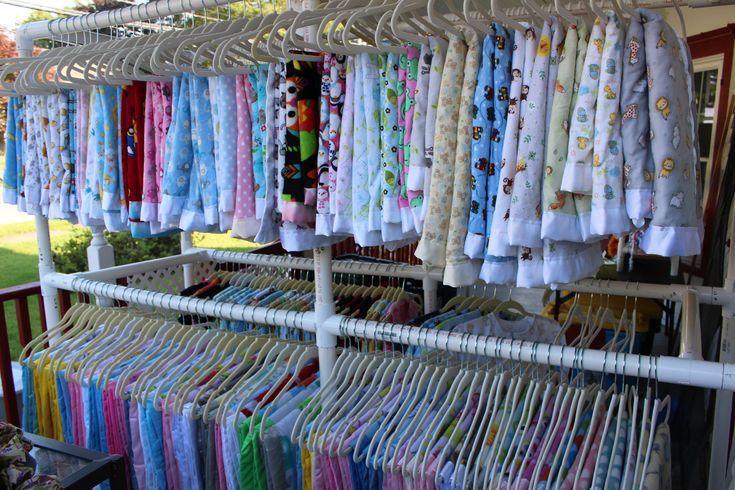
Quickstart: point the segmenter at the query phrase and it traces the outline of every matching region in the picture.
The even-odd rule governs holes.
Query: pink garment
[[[252,154],[252,123],[251,110],[247,96],[247,91],[252,89],[247,75],[236,75],[237,141],[237,158],[236,163],[237,167],[236,176],[237,182],[235,188],[235,206],[232,229],[232,234],[237,237],[246,238],[255,236],[260,228],[256,217],[253,161]]]
[[[81,387],[76,381],[68,383],[70,390],[73,395],[73,405],[72,410],[75,444],[81,447],[86,447],[86,429],[84,421],[84,405]]]
[[[143,185],[143,202],[141,212],[142,221],[154,222],[158,221],[158,207],[161,201],[161,191],[164,167],[165,149],[166,136],[171,123],[172,115],[172,82],[148,82],[146,88],[145,116],[144,129],[144,162]]]
[[[313,490],[320,490],[329,489],[328,484],[328,479],[325,473],[325,467],[324,456],[318,453],[311,453],[312,465],[311,469],[312,487]]]
[[[128,446],[127,427],[125,415],[124,402],[116,397],[115,392],[116,383],[112,380],[103,392],[103,407],[107,433],[108,452],[123,456],[123,461],[125,469],[125,475],[127,486],[130,489],[130,461],[128,451]]]
[[[174,442],[172,436],[173,431],[172,424],[172,417],[167,409],[162,411],[162,428],[165,468],[166,477],[169,489],[177,490],[182,488],[178,466],[173,446]]]
[[[416,77],[408,76],[407,68],[409,63],[418,63],[420,52],[418,48],[414,46],[407,46],[407,60],[406,65],[399,68],[399,84],[404,86],[398,98],[398,126],[403,129],[403,141],[399,144],[398,153],[398,157],[401,168],[399,203],[399,208],[407,210],[402,212],[403,221],[410,220],[409,227],[404,226],[404,232],[414,228],[413,223],[412,216],[410,212],[407,188],[407,184],[409,167],[409,159],[405,153],[406,148],[410,150],[411,137],[415,107],[414,101],[416,92],[417,82]],[[407,97],[410,102],[407,109],[404,111],[405,105],[405,101]]]
[[[601,421],[598,425],[592,444],[585,460],[583,468],[576,488],[583,489],[589,489],[594,475],[595,466],[599,449],[602,443],[602,438],[604,430],[604,421],[602,415],[600,415]],[[562,485],[562,489],[567,488],[571,489],[576,471],[574,468],[574,471],[570,471],[572,481],[570,485]],[[578,463],[575,460],[575,465]]]
[[[563,413],[562,415],[564,418],[557,431],[554,435],[554,438],[547,454],[546,460],[539,476],[538,481],[545,481],[548,477],[550,467],[556,452],[566,431],[566,429],[571,417],[567,416],[569,414]],[[538,444],[533,456],[529,462],[523,474],[520,478],[520,481],[516,480],[517,487],[521,490],[528,490],[535,469],[541,456],[542,444]]]
[[[598,411],[597,420],[593,426],[594,434],[580,477],[576,488],[583,489],[589,488],[594,473],[594,469],[596,458],[602,439],[602,435],[604,431],[604,420],[606,411],[602,409],[604,405]],[[572,490],[574,485],[575,476],[580,465],[582,456],[582,448],[580,448],[576,458],[566,477],[559,488],[559,490]]]
[[[139,489],[146,489],[146,470],[144,456],[139,429],[139,411],[137,403],[130,403],[129,410],[129,417],[131,437],[131,443],[133,455],[133,465],[134,473],[137,483]]]
[[[226,476],[224,468],[224,461],[222,451],[222,435],[221,428],[219,424],[215,424],[215,435],[216,457],[218,476],[219,490],[227,490],[227,485]]]
[[[337,459],[339,469],[344,487],[345,490],[353,490],[349,459],[349,456],[338,456]]]

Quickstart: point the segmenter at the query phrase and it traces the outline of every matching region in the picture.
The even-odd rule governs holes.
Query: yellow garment
[[[302,481],[302,490],[312,490],[312,477],[311,458],[310,453],[308,449],[302,447],[301,450]]]
[[[57,394],[55,376],[51,368],[50,362],[46,362],[43,367],[37,364],[33,366],[34,385],[37,408],[37,415],[39,431],[40,435],[58,440],[63,441],[63,432]]]

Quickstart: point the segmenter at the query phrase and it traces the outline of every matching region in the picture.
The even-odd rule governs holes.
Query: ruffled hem
[[[159,207],[159,203],[147,202],[143,201],[141,205],[141,220],[143,221],[150,222],[159,221],[158,217]]]
[[[557,243],[556,244],[557,249],[555,254],[545,254],[543,264],[543,275],[545,284],[563,284],[572,282],[592,276],[597,272],[603,262],[602,254],[597,244]]]
[[[516,281],[516,286],[524,288],[533,288],[545,286],[544,277],[544,266],[543,253],[541,248],[534,248],[530,251],[534,255],[534,260],[518,260],[518,271]]]
[[[583,242],[578,216],[575,214],[569,214],[557,212],[547,212],[542,215],[542,222],[541,235],[542,239],[548,239],[556,241]]]
[[[590,194],[592,191],[592,166],[586,164],[566,162],[560,190],[568,192]]]
[[[692,256],[701,254],[702,236],[699,227],[667,227],[650,225],[644,232],[641,238],[640,245],[642,250],[649,254],[654,254],[667,257],[684,256]]]
[[[257,234],[260,227],[260,221],[252,217],[250,218],[238,219],[234,219],[232,224],[231,233],[230,233],[232,237],[244,239],[252,239]]]
[[[577,215],[579,227],[582,239],[582,242],[587,243],[594,241],[599,240],[600,237],[591,233],[590,229],[590,225],[591,213],[582,213]]]
[[[506,257],[511,256],[515,257],[517,253],[517,247],[509,245],[508,236],[507,231],[501,230],[491,229],[490,236],[488,239],[486,254],[497,257]]]
[[[416,208],[411,208],[411,211],[415,230],[418,234],[422,233],[424,223],[423,220],[423,211],[421,206]]]
[[[186,199],[184,196],[173,196],[164,194],[159,208],[159,220],[163,223],[175,223],[180,215],[181,216]]]
[[[259,229],[255,237],[255,242],[261,244],[270,243],[279,239],[279,223],[272,218],[268,219],[267,217],[261,221]]]
[[[368,230],[373,231],[380,232],[382,229],[382,217],[380,209],[376,207],[371,207],[369,211],[368,218]]]
[[[464,245],[464,254],[471,259],[482,259],[484,256],[484,246],[486,241],[484,235],[472,233],[468,233],[465,240]]]
[[[426,265],[440,267],[445,267],[446,241],[438,240],[430,240],[424,237],[422,237],[415,252],[415,256],[422,260]]]
[[[400,208],[401,216],[402,230],[405,235],[413,235],[417,233],[413,215],[411,208],[407,207]]]
[[[208,206],[203,208],[204,219],[207,226],[217,225],[219,221],[219,213],[216,205]]]
[[[129,230],[127,219],[123,220],[122,213],[118,210],[116,211],[104,211],[103,216],[104,224],[106,229],[111,232],[116,232],[127,231]]]
[[[218,207],[219,211],[224,212],[229,212],[234,211],[235,207],[235,191],[231,189],[219,189],[218,200]]]
[[[382,211],[381,215],[383,223],[401,223],[401,212],[399,208],[398,197],[384,197]]]
[[[630,189],[625,191],[625,203],[628,216],[635,226],[639,228],[645,223],[645,219],[650,219],[652,216],[652,210],[651,206],[652,200],[652,191],[649,189]]]
[[[515,218],[510,218],[508,222],[508,240],[510,245],[515,246],[523,246],[531,248],[539,248],[543,246],[543,242],[541,238],[541,220],[528,221]]]
[[[368,231],[368,222],[361,222],[359,223],[353,223],[354,237],[355,243],[362,247],[382,245],[383,243],[382,237],[380,231]]]
[[[2,198],[4,203],[7,204],[14,205],[18,204],[18,197],[17,190],[13,188],[3,188],[3,194]]]
[[[352,217],[350,213],[339,213],[335,215],[334,220],[333,230],[334,234],[353,234],[353,226]]]
[[[256,219],[261,219],[264,215],[265,210],[266,206],[266,201],[264,197],[256,197],[255,202],[255,215]]]
[[[518,270],[518,260],[514,257],[498,257],[491,259],[485,259],[480,271],[479,278],[489,284],[505,285],[514,283],[516,279]]]
[[[404,236],[402,228],[401,223],[385,223],[385,222],[381,224],[381,234],[383,242],[390,242],[402,240]]]
[[[225,212],[220,210],[218,220],[219,225],[219,229],[221,232],[225,232],[231,229],[233,224],[234,216],[234,211],[229,211]]]
[[[184,210],[182,213],[179,226],[183,231],[202,232],[206,232],[210,231],[210,227],[206,224],[204,214],[203,212]]]
[[[626,210],[624,206],[618,206],[614,207],[593,207],[590,218],[590,234],[598,236],[604,236],[614,234],[620,234],[627,233],[631,228],[631,223]]]
[[[479,277],[481,267],[481,263],[479,261],[466,260],[456,263],[448,263],[444,269],[443,282],[446,285],[452,287],[460,287],[473,285]]]
[[[317,214],[316,218],[315,231],[316,235],[327,236],[333,236],[334,219],[334,215],[328,214]]]

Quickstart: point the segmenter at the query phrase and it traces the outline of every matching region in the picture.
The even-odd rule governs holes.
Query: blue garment
[[[214,153],[214,143],[215,139],[208,79],[204,77],[192,76],[190,80],[191,111],[192,117],[192,136],[194,156],[196,175],[199,187],[199,193],[205,225],[214,225],[218,223],[218,198],[216,168]]]
[[[64,377],[64,372],[61,371],[56,374],[56,379],[57,397],[62,427],[62,431],[64,438],[64,442],[74,444],[73,434],[72,415],[71,398],[67,382]]]
[[[183,74],[173,79],[173,106],[176,116],[172,121],[167,138],[166,159],[162,184],[162,199],[160,216],[162,224],[171,224],[178,225],[189,191],[193,157],[193,153],[191,129],[191,119],[189,83],[189,74]]]
[[[3,178],[3,201],[8,204],[17,204],[18,194],[19,190],[18,185],[18,179],[19,173],[16,164],[17,159],[16,150],[16,117],[17,119],[15,97],[8,98],[7,109],[7,122],[5,136],[5,146],[6,150],[5,161],[5,168]]]
[[[124,199],[121,164],[119,125],[119,112],[120,92],[117,87],[103,86],[97,87],[98,109],[102,112],[101,117],[96,119],[96,128],[98,137],[102,136],[104,143],[104,157],[97,162],[101,169],[99,173],[102,177],[100,182],[102,190],[102,210],[106,228],[110,231],[124,231],[127,227],[127,215],[123,221],[121,211]]]
[[[490,238],[493,219],[500,182],[501,170],[506,163],[514,166],[515,162],[504,162],[502,157],[504,140],[510,104],[510,89],[512,78],[511,72],[514,46],[511,33],[498,23],[492,23],[495,31],[495,48],[493,58],[493,119],[491,133],[491,149],[487,188],[488,189],[486,207],[487,212],[485,237]],[[485,263],[507,264],[516,261],[516,256],[503,257],[490,255],[487,250],[487,242],[485,242]],[[513,100],[513,107],[520,107],[520,101]]]
[[[488,176],[491,172],[495,176],[495,165],[491,161],[491,133],[495,118],[493,74],[493,68],[495,44],[495,37],[489,35],[484,38],[473,103],[473,129],[471,149],[471,202],[469,212],[468,231],[464,251],[469,258],[481,258],[484,249],[487,216]]]
[[[167,483],[165,471],[165,461],[163,449],[162,420],[162,414],[154,409],[152,402],[149,402],[145,405],[139,404],[139,417],[141,444],[143,449],[146,472],[146,484],[148,489],[156,489],[167,490]]]
[[[36,399],[34,385],[33,371],[24,363],[22,366],[22,382],[23,386],[22,399],[22,428],[24,432],[34,433],[38,433],[39,429],[38,425]]]

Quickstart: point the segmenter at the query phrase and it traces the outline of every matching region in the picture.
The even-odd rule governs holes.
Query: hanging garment
[[[22,186],[19,182],[22,171],[22,150],[17,152],[17,143],[22,142],[22,132],[19,131],[22,118],[21,99],[17,97],[9,97],[6,108],[5,153],[5,165],[3,177],[3,201],[7,204],[18,204],[18,198],[22,191]]]
[[[367,85],[378,76],[377,58],[363,53],[355,61],[354,131],[354,147],[352,157],[352,224],[354,232],[355,242],[363,247],[381,244],[380,229],[371,229],[369,221],[371,202],[370,188],[371,176],[368,167],[368,145],[371,140],[375,146],[379,140],[378,134],[368,132],[367,118],[374,116],[368,113],[366,91]],[[376,129],[374,123],[371,128]],[[374,150],[371,154],[375,154]]]
[[[653,217],[641,240],[641,247],[645,252],[665,256],[682,256],[697,255],[701,250],[702,230],[700,207],[698,196],[699,171],[696,138],[696,127],[692,110],[690,54],[675,32],[658,14],[645,10],[640,10],[644,23],[646,62],[648,73],[648,102],[651,133],[651,147],[655,168],[652,211]]]
[[[131,232],[134,238],[144,238],[150,236],[151,232],[149,223],[141,221],[141,212],[143,193],[144,156],[146,144],[145,139],[145,122],[146,84],[141,82],[134,82],[133,84],[123,87],[121,97],[120,137],[125,146],[122,152],[122,166],[125,185],[125,198],[129,213]]]
[[[382,103],[380,110],[380,146],[381,190],[376,207],[374,209],[371,198],[371,211],[379,212],[382,216],[380,227],[383,242],[391,242],[400,240],[404,237],[401,222],[401,212],[399,208],[399,196],[400,192],[399,177],[402,170],[399,158],[400,137],[398,116],[399,66],[399,54],[391,53],[386,56],[379,56],[380,70],[380,99]],[[370,114],[370,110],[366,109],[366,114]]]
[[[329,102],[331,64],[333,55],[325,52],[322,65],[319,104],[319,119],[317,164],[318,168],[317,179],[316,223],[315,228],[317,235],[331,235],[331,224],[329,220],[330,211],[329,184],[329,144],[330,123]]]
[[[620,98],[622,115],[621,130],[623,140],[622,148],[624,159],[623,171],[625,191],[625,203],[628,215],[634,226],[638,228],[643,227],[645,219],[650,219],[654,176],[654,165],[650,149],[650,132],[646,62],[646,55],[643,24],[640,14],[636,13],[629,21],[626,32],[621,93]]]
[[[483,41],[482,52],[473,102],[473,121],[471,151],[471,202],[469,208],[468,233],[465,239],[464,253],[471,259],[483,258],[486,239],[486,223],[488,216],[488,190],[490,186],[488,179],[490,173],[495,174],[495,167],[491,159],[491,135],[493,122],[496,117],[494,102],[493,68],[495,52],[495,36],[487,35]]]
[[[515,31],[511,64],[511,76],[509,100],[506,126],[502,141],[501,157],[495,171],[499,173],[497,195],[492,219],[488,216],[490,225],[485,258],[480,275],[483,281],[496,284],[505,284],[515,280],[517,273],[517,248],[511,246],[508,242],[507,226],[516,171],[516,166],[512,163],[516,161],[518,145],[519,126],[526,104],[524,93],[524,76],[530,80],[530,72],[537,45],[534,29],[529,27],[525,32]]]
[[[237,95],[236,76],[221,76],[213,79],[215,87],[214,97],[210,91],[210,98],[217,101],[212,108],[213,125],[216,145],[215,163],[218,197],[218,219],[220,231],[226,231],[231,229],[233,225],[236,196],[237,172],[237,114],[230,109],[237,106],[236,99]]]
[[[590,234],[601,236],[624,233],[630,229],[630,223],[624,203],[623,178],[623,164],[620,103],[620,94],[622,75],[623,49],[623,35],[617,14],[611,13],[607,20],[604,46],[601,61],[600,87],[595,112],[592,172],[592,211],[590,223]]]
[[[419,77],[423,76],[426,89],[422,97],[421,84],[417,85],[417,107],[414,114],[414,128],[412,132],[412,147],[408,183],[408,195],[414,217],[417,232],[423,232],[424,220],[428,211],[428,205],[430,193],[432,167],[434,160],[434,143],[437,111],[439,96],[448,44],[445,40],[431,36],[429,41],[428,53],[422,55],[423,67]],[[425,110],[421,111],[420,100],[425,96]]]
[[[467,46],[457,128],[456,152],[454,162],[454,181],[452,187],[452,203],[447,236],[446,265],[443,279],[445,284],[455,287],[474,284],[479,276],[480,264],[469,259],[464,253],[464,246],[469,216],[467,210],[470,206],[471,200],[470,182],[472,177],[471,172],[471,158],[473,106],[472,102],[476,86],[482,46],[475,31],[468,29],[465,33],[465,42]]]
[[[540,208],[542,164],[545,150],[545,129],[547,86],[546,75],[548,71],[552,41],[561,42],[559,35],[552,39],[552,25],[546,22],[540,35],[530,78],[526,113],[522,113],[519,138],[515,180],[510,204],[508,226],[508,236],[509,244],[518,246],[518,276],[516,282],[519,287],[533,287],[543,284],[543,243],[540,238],[541,220]]]
[[[353,147],[356,127],[354,119],[355,117],[356,57],[348,57],[345,62],[344,105],[340,125],[340,133],[338,137],[339,144],[336,168],[337,172],[334,197],[334,234],[354,234],[352,215],[353,198],[352,171]],[[359,57],[356,64],[360,64]]]
[[[398,124],[400,137],[399,148],[399,161],[401,168],[399,183],[400,190],[399,203],[401,214],[402,230],[404,235],[409,234],[413,235],[416,231],[416,226],[408,193],[408,178],[410,169],[411,149],[411,141],[413,130],[413,125],[416,103],[416,96],[418,81],[420,49],[414,45],[407,45],[405,55],[401,54],[399,68]]]
[[[508,225],[509,245],[536,248],[542,247],[541,234],[541,188],[545,150],[545,127],[547,96],[546,90],[549,67],[550,53],[554,49],[553,42],[564,36],[557,35],[558,29],[554,30],[555,37],[552,41],[552,25],[546,22],[540,36],[530,80],[526,113],[523,117],[523,125],[520,130],[515,182],[511,199]]]
[[[235,97],[237,113],[237,141],[236,164],[236,176],[237,182],[235,196],[235,206],[233,218],[232,235],[241,238],[251,238],[256,234],[260,225],[256,218],[253,167],[252,121],[251,108],[246,95],[246,86],[249,82],[246,75],[236,75],[235,84]]]
[[[600,81],[602,53],[605,40],[605,26],[601,18],[597,18],[592,29],[586,55],[580,87],[574,108],[574,113],[570,126],[568,157],[564,172],[561,189],[565,191],[590,194],[592,190],[592,172],[594,132],[594,126]]]
[[[83,224],[82,219],[83,215],[82,210],[83,199],[85,195],[85,180],[88,144],[89,102],[89,91],[85,90],[76,90],[77,105],[76,118],[76,132],[77,136],[76,143],[75,178],[75,184],[77,200],[76,210],[78,221]]]
[[[452,207],[452,197],[454,177],[454,166],[457,142],[457,127],[459,118],[460,100],[463,77],[464,64],[467,48],[463,41],[455,36],[450,36],[450,40],[443,71],[437,109],[435,140],[435,147],[432,152],[434,157],[431,173],[432,184],[422,237],[414,254],[428,265],[443,267],[445,263],[450,214]],[[471,101],[471,95],[467,102]]]
[[[583,21],[576,26],[568,27],[561,61],[559,65],[552,107],[550,109],[551,118],[549,127],[543,183],[543,205],[541,238],[561,241],[582,242],[582,237],[579,228],[572,194],[561,190],[562,179],[567,158],[567,150],[569,139],[569,127],[572,116],[572,99],[575,86],[577,59],[585,54],[578,49],[580,39],[586,39],[587,29]],[[586,40],[582,43],[586,46]]]
[[[263,215],[255,240],[259,243],[268,243],[278,239],[279,233],[280,214],[278,210],[278,155],[279,151],[278,140],[279,131],[285,131],[284,120],[278,118],[281,101],[279,90],[280,74],[279,76],[280,64],[271,64],[268,71],[266,92],[265,113],[265,150],[264,159],[265,181],[265,194]]]
[[[173,105],[176,115],[169,130],[170,140],[170,151],[166,151],[166,157],[162,187],[162,198],[159,213],[159,220],[163,226],[170,225],[178,226],[190,184],[193,154],[191,127],[191,117],[189,79],[189,74],[184,74],[174,78],[173,87]]]

